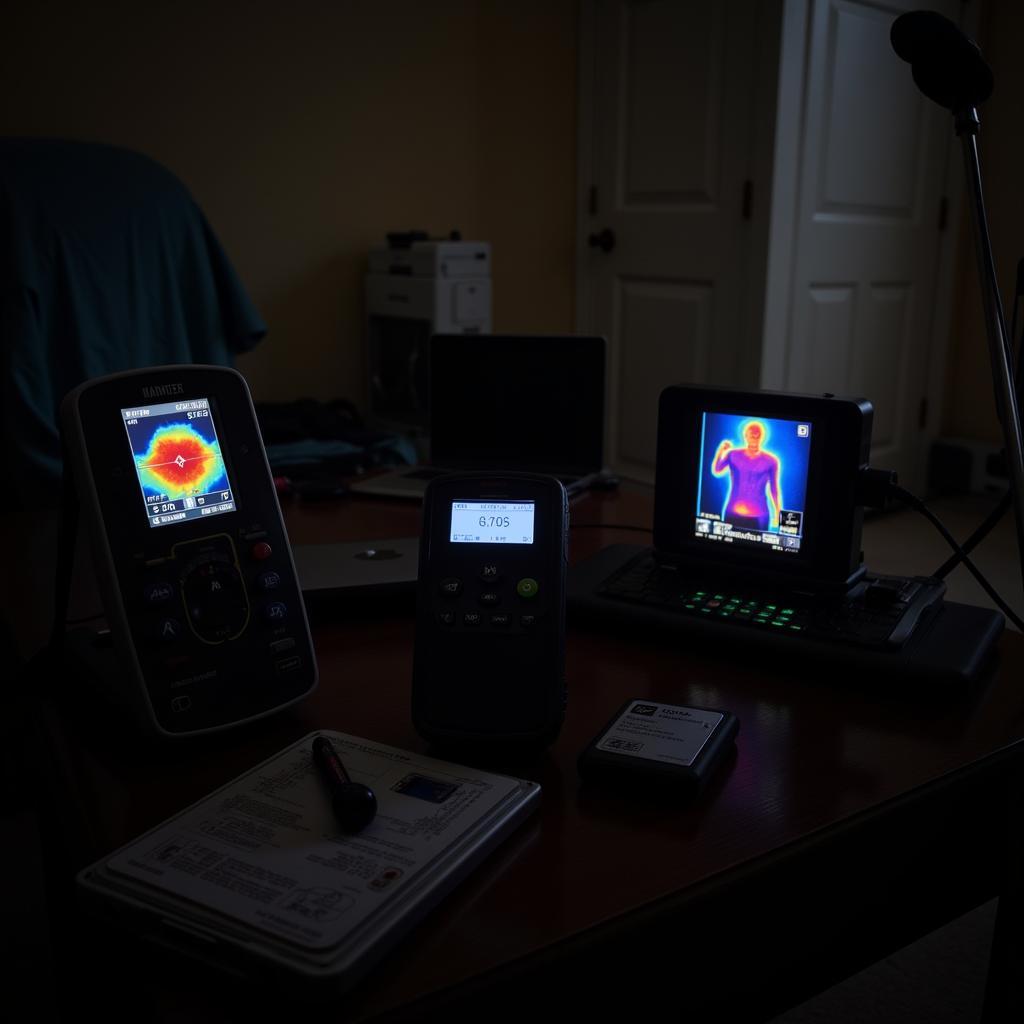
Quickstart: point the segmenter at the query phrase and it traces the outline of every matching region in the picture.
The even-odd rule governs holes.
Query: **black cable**
[[[570,523],[570,529],[615,529],[649,533],[653,533],[653,528],[635,525],[621,524],[589,523]]]
[[[1024,329],[1014,352],[1014,343],[1016,339],[1020,300],[1024,293],[1024,257],[1018,261],[1008,341],[1011,358],[1010,368],[1014,375],[1014,384],[1019,412],[1024,407]],[[970,552],[986,537],[1005,513],[1012,503],[1012,490],[1006,493],[996,507],[972,533],[962,546],[963,551]],[[958,552],[941,565],[934,575],[938,578],[945,578],[962,560]]]
[[[969,553],[982,541],[1010,507],[1012,502],[1012,492],[1006,491],[997,506],[996,506],[961,546],[963,552]],[[960,552],[958,550],[932,574],[937,578],[944,579],[962,560]]]
[[[891,490],[892,495],[927,518],[957,554],[964,565],[1009,620],[1024,633],[1024,622],[1001,597],[976,566],[938,517],[927,507],[923,501],[901,487],[894,485]]]
[[[1020,384],[1020,350],[1014,353],[1014,343],[1017,339],[1017,313],[1021,303],[1021,295],[1024,290],[1024,259],[1017,262],[1017,279],[1014,291],[1014,307],[1010,314],[1010,336],[1008,340],[1010,349],[1010,370],[1013,374],[1014,366],[1014,357],[1016,353],[1018,370],[1017,383]],[[1020,387],[1017,391],[1017,397],[1020,398]]]

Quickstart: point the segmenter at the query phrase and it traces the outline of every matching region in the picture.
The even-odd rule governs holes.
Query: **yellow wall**
[[[19,5],[4,15],[4,58],[0,65],[0,134],[64,137],[112,143],[140,150],[165,164],[181,178],[203,208],[271,330],[265,343],[239,362],[259,399],[286,399],[301,396],[363,398],[362,281],[367,251],[393,229],[422,228],[437,236],[458,227],[466,238],[488,239],[494,246],[494,328],[499,331],[569,331],[573,326],[577,0],[359,0],[124,2],[40,2]]]
[[[977,38],[994,73],[996,85],[992,98],[980,107],[981,129],[978,145],[995,262],[1009,330],[1017,263],[1024,255],[1024,138],[1022,134],[1020,97],[1024,95],[1024,62],[1021,57],[1024,34],[1024,5],[1017,0],[992,0],[983,6]],[[1002,442],[1002,433],[995,415],[991,372],[974,248],[965,209],[961,229],[946,375],[947,385],[941,432],[947,436]]]
[[[366,253],[389,229],[418,227],[440,235],[453,228],[494,244],[494,326],[498,331],[567,331],[573,328],[577,0],[296,0],[292,2],[79,2],[37,0],[5,12],[0,80],[0,134],[58,136],[103,141],[138,149],[161,161],[181,177],[203,207],[270,328],[267,340],[240,364],[259,398],[350,397],[363,401],[362,282]],[[982,8],[979,38],[997,74],[997,93],[982,109],[981,151],[996,257],[1008,306],[1017,258],[1024,255],[1024,149],[1015,97],[1024,95],[1024,67],[1018,42],[1024,38],[1024,3],[992,0]],[[963,229],[956,277],[942,434],[999,439],[970,235]]]

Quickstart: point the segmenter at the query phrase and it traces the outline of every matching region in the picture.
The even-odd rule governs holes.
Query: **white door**
[[[875,407],[872,464],[898,470],[902,483],[916,490],[922,483],[930,339],[936,332],[934,318],[949,308],[936,292],[941,250],[953,232],[941,233],[944,215],[942,191],[952,132],[951,116],[918,93],[909,66],[894,55],[888,38],[893,19],[905,9],[930,6],[956,21],[959,3],[865,2],[858,0],[815,0],[811,3],[793,270],[785,379],[786,390],[853,394],[871,399]]]
[[[606,335],[609,345],[607,461],[618,472],[641,479],[653,478],[658,394],[665,385],[684,381],[755,385],[758,367],[742,342],[743,275],[750,199],[746,192],[754,113],[755,0],[700,4],[678,0],[594,0],[583,7],[584,65],[581,69],[580,206],[578,262],[578,319],[581,329]]]

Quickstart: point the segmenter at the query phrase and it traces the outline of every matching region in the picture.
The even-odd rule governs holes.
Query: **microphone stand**
[[[997,415],[1003,430],[1006,463],[1014,506],[1022,584],[1024,584],[1024,448],[1022,444],[1021,421],[1013,376],[1013,354],[1008,345],[1003,308],[992,254],[984,203],[976,138],[980,125],[976,108],[972,105],[954,111],[954,126],[956,134],[961,140],[969,195],[970,215],[981,287]]]

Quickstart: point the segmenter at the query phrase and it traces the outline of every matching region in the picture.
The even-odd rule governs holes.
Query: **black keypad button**
[[[172,617],[169,617],[158,620],[154,630],[154,637],[159,643],[171,644],[176,642],[181,638],[183,630],[182,623],[177,619]]]
[[[272,624],[278,624],[284,622],[288,617],[288,609],[286,603],[277,601],[279,602],[270,602],[263,607],[263,617],[266,622]]]
[[[482,565],[479,576],[480,580],[486,583],[496,583],[501,579],[501,575],[498,566],[492,563]]]
[[[471,627],[480,626],[482,618],[480,613],[471,611],[463,614],[463,625]]]
[[[207,642],[218,643],[238,634],[244,627],[249,614],[249,607],[244,585],[234,563],[219,559],[211,559],[193,567],[184,578],[182,587],[191,627]]]
[[[526,629],[534,628],[537,620],[537,616],[533,614],[525,614],[520,616],[519,621],[521,626]]]
[[[450,610],[444,610],[438,613],[438,620],[441,625],[448,627],[454,626],[456,620],[456,616],[454,612]]]
[[[462,591],[462,582],[459,578],[450,577],[442,580],[439,584],[439,591],[444,597],[451,598],[458,597]]]
[[[500,594],[496,591],[484,591],[478,595],[478,603],[484,607],[492,607],[497,606],[500,602]]]
[[[156,581],[151,583],[146,584],[143,589],[143,598],[146,604],[152,606],[160,605],[169,601],[175,596],[175,589],[174,585],[166,581]]]
[[[489,623],[492,627],[501,628],[506,628],[510,623],[510,616],[506,613],[500,613],[496,614],[492,614],[489,618]]]
[[[269,570],[260,574],[256,579],[261,590],[266,591],[274,590],[279,588],[282,582],[280,574],[274,570]]]

